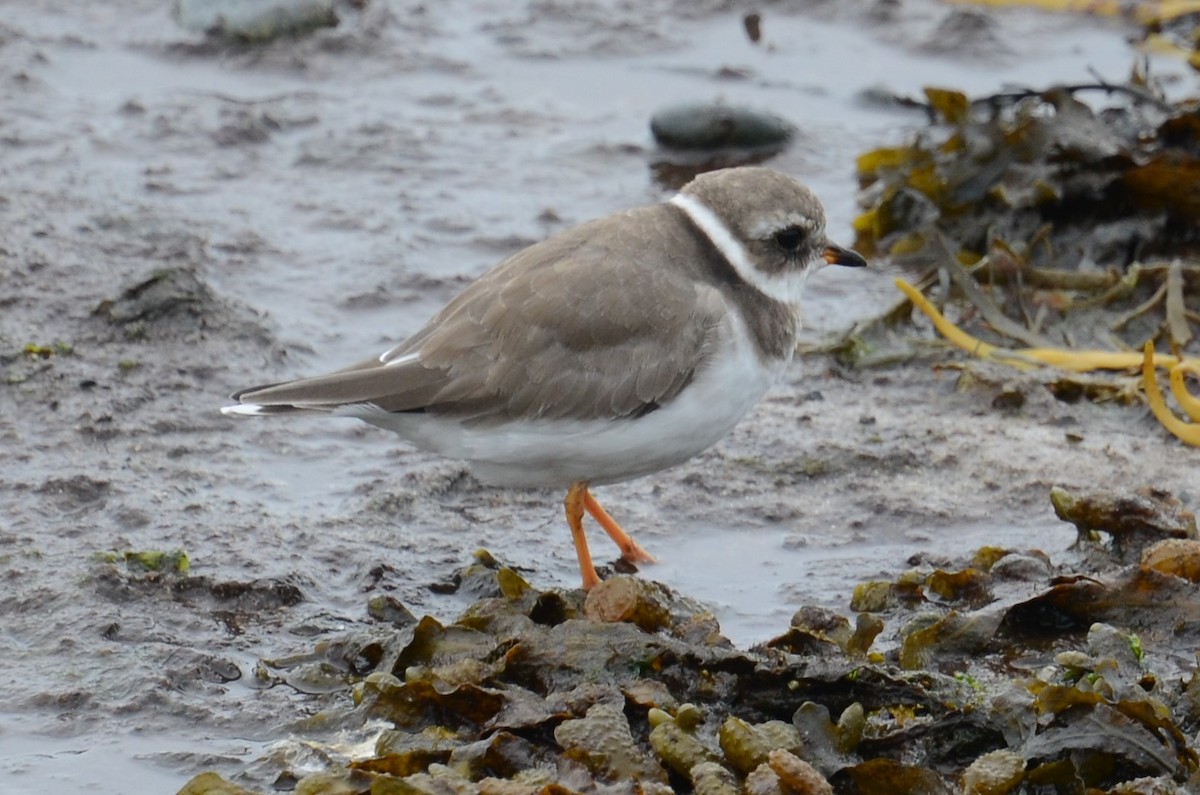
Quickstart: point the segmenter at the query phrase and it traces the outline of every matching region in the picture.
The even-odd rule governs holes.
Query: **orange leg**
[[[588,491],[586,482],[582,481],[572,485],[568,491],[564,501],[566,516],[573,538],[582,577],[582,588],[586,591],[600,583],[600,579],[595,569],[589,550],[582,522],[584,511],[591,497]]]
[[[657,562],[654,557],[647,552],[618,525],[589,492],[585,483],[583,489],[583,506],[619,547],[622,559],[631,563],[653,563]]]

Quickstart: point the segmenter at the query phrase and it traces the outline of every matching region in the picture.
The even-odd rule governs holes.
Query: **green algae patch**
[[[22,349],[22,353],[27,357],[31,359],[49,359],[56,356],[68,356],[74,354],[74,346],[69,343],[61,341],[54,341],[53,343],[45,344],[33,342],[25,344]]]
[[[96,553],[94,559],[100,562],[113,563],[123,562],[130,572],[157,572],[187,575],[190,568],[190,559],[185,550],[127,550],[122,552],[112,551]]]

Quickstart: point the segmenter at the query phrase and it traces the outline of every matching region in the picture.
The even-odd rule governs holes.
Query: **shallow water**
[[[747,530],[724,527],[687,526],[688,543],[671,546],[669,559],[645,571],[645,575],[669,583],[688,582],[688,586],[679,586],[685,593],[700,594],[719,618],[726,636],[744,648],[781,633],[799,604],[816,604],[836,610],[844,610],[856,585],[874,579],[887,580],[895,571],[897,562],[906,561],[915,549],[931,557],[952,556],[994,543],[998,537],[1038,539],[1036,546],[1056,558],[1076,539],[1075,529],[1054,520],[1028,527],[986,524],[910,530],[883,537],[844,539],[838,528],[830,528],[827,534],[816,527],[805,533],[782,533],[776,529]],[[718,567],[713,560],[713,550],[728,549]]]
[[[473,2],[469,11],[377,2],[335,31],[257,51],[205,49],[172,22],[163,3],[47,4],[6,8],[1,126],[7,150],[0,171],[11,192],[3,211],[14,269],[0,326],[4,350],[61,338],[80,348],[4,391],[0,441],[13,456],[0,468],[1,637],[0,791],[171,792],[202,768],[236,773],[291,734],[312,704],[284,688],[257,690],[247,682],[257,659],[296,654],[365,622],[364,595],[385,588],[416,610],[451,619],[465,600],[429,590],[485,546],[543,587],[572,585],[578,576],[557,495],[481,490],[456,465],[408,450],[387,434],[347,421],[231,422],[215,412],[232,388],[344,366],[405,337],[469,280],[508,253],[580,221],[667,195],[652,179],[648,117],[666,104],[715,99],[775,111],[801,128],[796,144],[769,164],[807,180],[827,205],[831,236],[849,244],[855,207],[854,156],[902,138],[921,118],[859,100],[872,87],[916,97],[927,83],[984,93],[1002,86],[1123,77],[1133,60],[1122,29],[1100,21],[1017,12],[981,15],[980,32],[938,53],[935,31],[953,12],[934,2],[904,3],[894,20],[880,22],[865,4],[803,3],[764,15],[765,43],[750,44],[736,15],[663,2],[620,8]],[[797,362],[787,382],[720,446],[672,473],[598,490],[607,507],[663,562],[642,572],[713,605],[728,636],[745,645],[778,634],[801,603],[843,608],[855,583],[901,567],[913,551],[960,556],[987,542],[1063,551],[1075,533],[1055,520],[1043,493],[1051,481],[1131,483],[1131,474],[1183,491],[1196,456],[1138,429],[1139,415],[1109,407],[1032,404],[1023,422],[998,421],[925,367],[882,374],[846,374],[818,360]],[[267,340],[222,326],[150,344],[106,336],[91,309],[153,268],[190,261],[220,296],[257,315]],[[91,556],[100,550],[186,548],[194,576],[221,582],[274,581],[296,585],[304,602],[256,609],[237,626],[228,605],[205,595],[113,586]],[[806,306],[813,338],[842,329],[894,301],[889,272],[824,272],[814,277]],[[1066,452],[1060,427],[1067,419],[1087,438]],[[823,476],[801,475],[810,459],[834,462]],[[613,558],[603,538],[592,540],[599,561]]]

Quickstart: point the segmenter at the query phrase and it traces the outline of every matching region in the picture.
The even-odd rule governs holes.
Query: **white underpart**
[[[775,273],[764,272],[755,267],[744,245],[732,233],[723,221],[705,205],[693,196],[680,193],[670,199],[670,203],[682,209],[718,249],[742,279],[772,299],[794,306],[798,304],[809,274],[820,261],[808,264],[801,268],[791,268]]]
[[[225,406],[220,409],[222,414],[234,416],[258,416],[264,414],[263,406],[256,404],[235,404],[237,405]]]
[[[788,363],[784,358],[765,363],[738,312],[730,311],[724,320],[719,347],[712,360],[676,398],[655,411],[637,419],[551,420],[515,420],[503,424],[467,425],[430,413],[390,413],[369,405],[349,405],[333,413],[357,418],[396,432],[419,447],[448,457],[468,461],[479,479],[498,485],[555,487],[564,488],[582,479],[598,484],[622,481],[680,464],[720,440],[778,379]]]

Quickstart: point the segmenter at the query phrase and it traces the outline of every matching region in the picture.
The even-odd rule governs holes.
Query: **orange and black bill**
[[[864,267],[868,264],[864,257],[852,250],[837,245],[832,243],[827,243],[823,253],[823,257],[827,263],[832,264],[853,267]]]

